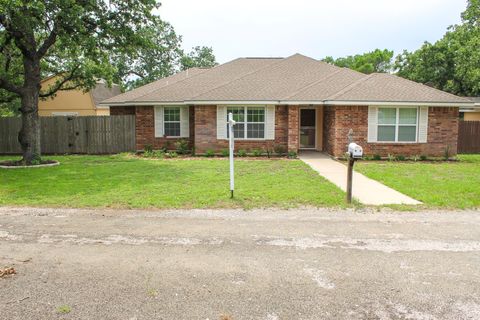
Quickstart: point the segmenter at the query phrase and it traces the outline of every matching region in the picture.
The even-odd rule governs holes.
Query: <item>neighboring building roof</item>
[[[424,85],[392,75],[375,73],[367,75],[348,69],[338,67],[298,54],[285,58],[242,58],[208,69],[198,69],[194,68],[160,80],[102,102],[105,105],[165,104],[169,103],[188,104],[241,102],[246,103],[311,104],[380,103],[423,103],[445,105],[473,105],[470,100],[453,95]]]
[[[477,105],[480,106],[480,97],[468,97],[466,98],[474,102],[476,106]]]
[[[109,98],[117,96],[121,94],[121,90],[119,85],[113,83],[111,87],[110,87],[103,81],[98,81],[95,87],[92,89],[90,91],[95,106],[99,106],[100,102],[101,102]]]
[[[480,112],[480,97],[465,97],[470,100],[474,103],[473,107],[468,108],[462,108],[461,107],[460,112]]]

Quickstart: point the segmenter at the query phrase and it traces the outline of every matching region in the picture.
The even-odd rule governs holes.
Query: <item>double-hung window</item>
[[[228,114],[231,113],[233,114],[233,120],[237,122],[234,127],[234,137],[241,139],[265,139],[265,107],[245,107],[227,107],[227,121],[228,119]],[[228,136],[228,127],[227,125],[227,138]]]
[[[180,128],[181,124],[180,109],[179,107],[165,107],[164,110],[164,132],[165,136],[172,137],[179,137],[181,134],[181,130]]]
[[[418,112],[418,108],[403,108],[405,107],[396,108],[380,107],[378,110],[378,119],[377,142],[417,142]]]

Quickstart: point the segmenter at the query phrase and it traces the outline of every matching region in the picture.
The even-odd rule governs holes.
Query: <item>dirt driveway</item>
[[[415,213],[334,211],[330,210],[267,210],[244,211],[238,210],[140,211],[0,208],[0,268],[13,266],[17,273],[0,278],[0,319],[276,319],[480,319],[480,212],[429,212]]]

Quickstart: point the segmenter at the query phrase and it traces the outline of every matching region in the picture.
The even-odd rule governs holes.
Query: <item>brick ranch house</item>
[[[353,128],[354,140],[363,146],[365,154],[387,156],[388,154],[410,156],[417,155],[442,156],[448,147],[451,155],[456,154],[458,129],[459,108],[473,106],[472,101],[414,82],[388,74],[373,74],[367,75],[348,69],[335,66],[298,54],[285,58],[242,58],[208,69],[193,68],[108,99],[101,103],[110,107],[111,115],[135,114],[136,118],[136,148],[141,151],[147,144],[159,149],[180,139],[187,139],[198,154],[209,150],[220,151],[228,148],[226,114],[232,112],[237,123],[235,127],[236,148],[244,150],[281,148],[292,151],[307,149],[322,151],[336,157],[342,156],[346,150],[348,130]]]

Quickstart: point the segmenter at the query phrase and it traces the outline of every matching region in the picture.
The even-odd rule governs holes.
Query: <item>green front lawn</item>
[[[457,208],[480,208],[480,155],[458,155],[459,162],[358,162],[356,165],[356,170],[397,190],[423,202],[426,206],[434,207]]]
[[[141,159],[128,155],[115,155],[113,156],[54,156],[45,158],[61,161],[61,166],[42,168],[0,170],[0,205],[83,207],[148,208],[195,208],[218,207],[293,207],[306,205],[315,206],[344,206],[344,193],[332,184],[328,182],[299,160],[236,160],[236,191],[234,200],[229,199],[229,172],[227,159],[189,159],[153,160]],[[0,160],[12,159],[12,157],[1,157]]]

